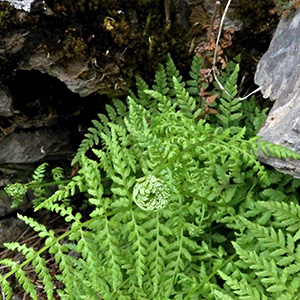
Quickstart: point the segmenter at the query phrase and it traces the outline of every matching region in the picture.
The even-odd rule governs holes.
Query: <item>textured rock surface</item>
[[[14,241],[17,240],[20,235],[27,229],[28,229],[27,225],[22,221],[14,217],[10,217],[2,220],[0,220],[0,248],[3,248],[3,243],[10,241]]]
[[[262,92],[265,98],[269,98],[273,100],[288,98],[294,94],[300,87],[300,78],[299,74],[300,60],[299,52],[300,46],[299,42],[300,40],[300,9],[290,14],[287,17],[283,18],[279,24],[269,48],[259,63],[255,77],[255,82],[260,86],[262,86]]]
[[[106,74],[105,76],[95,69],[91,67],[91,60],[79,59],[72,60],[63,64],[61,61],[62,57],[56,54],[51,55],[40,45],[31,56],[26,61],[22,61],[19,66],[20,70],[36,70],[50,75],[57,78],[66,84],[66,85],[72,92],[77,93],[81,96],[85,97],[102,89],[103,79],[106,76],[111,76],[119,74],[119,67],[115,66],[111,71],[106,70]]]
[[[262,58],[258,65],[255,77],[255,83],[262,87],[263,96],[272,100],[276,100],[271,110],[265,123],[260,130],[258,134],[264,139],[273,143],[282,145],[299,153],[300,153],[300,62],[300,9],[283,18],[279,24],[269,49]],[[293,175],[295,177],[300,178],[300,161],[288,159],[289,160],[267,157],[261,154],[260,159],[264,162],[271,165],[280,171]]]
[[[10,199],[7,195],[4,190],[0,190],[0,200],[1,198],[0,205],[0,225],[2,217],[3,219],[8,215],[12,213],[12,212],[16,210],[11,208],[12,203],[12,199]],[[30,207],[31,207],[30,199],[29,195],[28,197],[26,196],[23,201],[18,208],[18,211],[24,211]],[[1,233],[1,229],[0,227],[0,231]]]
[[[13,115],[12,97],[8,89],[4,86],[0,84],[0,117],[8,117]]]
[[[73,153],[69,139],[69,132],[65,131],[60,131],[48,128],[44,128],[33,132],[27,132],[13,133],[6,137],[1,143],[0,160],[0,164],[15,163],[31,163],[43,160],[58,160],[69,159],[72,157]]]

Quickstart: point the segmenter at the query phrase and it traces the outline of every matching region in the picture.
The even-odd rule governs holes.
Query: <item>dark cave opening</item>
[[[26,116],[30,120],[40,120],[40,124],[44,124],[55,125],[65,129],[69,130],[71,134],[70,139],[72,143],[72,147],[76,150],[92,120],[97,118],[97,114],[104,111],[105,104],[109,101],[107,96],[99,95],[91,95],[86,97],[82,97],[70,91],[65,84],[58,79],[38,71],[18,71],[16,74],[7,84],[13,98],[13,102],[14,110],[18,113]],[[55,120],[43,122],[43,118],[49,119],[51,117]],[[32,127],[37,126],[48,126],[46,125],[35,125],[39,122],[35,122]]]

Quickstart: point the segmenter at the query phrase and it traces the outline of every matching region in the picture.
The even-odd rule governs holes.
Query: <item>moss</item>
[[[6,30],[18,24],[19,23],[17,19],[16,18],[16,11],[13,6],[12,6],[7,2],[0,2],[0,30]]]
[[[75,6],[75,9],[78,9],[83,12],[89,10],[98,10],[101,4],[99,0],[78,0],[74,2]]]
[[[68,35],[66,39],[63,42],[63,49],[62,49],[64,57],[68,59],[72,59],[72,58],[84,56],[87,49],[87,46],[83,39],[84,38],[79,37],[71,36],[73,35]]]
[[[284,12],[289,10],[292,9],[299,7],[299,1],[295,1],[281,0],[273,0],[275,7],[271,12],[273,13],[277,13],[279,16],[283,14]]]

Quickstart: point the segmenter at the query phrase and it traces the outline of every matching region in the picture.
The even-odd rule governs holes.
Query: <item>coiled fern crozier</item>
[[[73,164],[80,163],[79,173],[67,183],[61,184],[55,193],[46,198],[41,191],[37,191],[38,200],[34,205],[36,210],[45,208],[61,215],[71,224],[70,231],[56,236],[54,231],[25,216],[18,216],[45,239],[45,246],[38,251],[15,242],[4,244],[8,248],[22,252],[25,258],[23,263],[4,258],[0,263],[7,266],[0,280],[2,291],[9,300],[14,292],[7,278],[14,275],[31,299],[38,299],[37,290],[23,269],[24,265],[31,264],[42,281],[48,299],[87,300],[196,299],[277,299],[300,299],[300,208],[296,191],[300,181],[265,168],[256,158],[259,148],[266,153],[290,159],[298,159],[299,155],[283,147],[260,141],[255,135],[265,116],[265,111],[260,111],[254,98],[240,103],[236,98],[239,66],[231,63],[221,75],[220,79],[231,96],[217,88],[211,92],[220,94],[214,102],[218,115],[204,114],[204,100],[200,95],[201,85],[199,75],[202,59],[194,57],[190,73],[191,79],[185,82],[169,56],[165,66],[159,65],[154,84],[151,88],[141,78],[137,78],[137,94],[130,92],[126,104],[114,98],[113,105],[107,105],[107,115],[101,114],[93,123],[73,160]],[[92,208],[88,221],[84,221],[80,213],[74,214],[68,200],[78,193],[84,195]],[[27,189],[43,182],[44,165],[38,172],[32,183],[14,186],[11,195],[19,198]],[[53,254],[61,272],[52,278],[42,254],[46,251]],[[55,178],[62,179],[61,170],[57,170]],[[57,281],[61,282],[59,290],[54,288]]]

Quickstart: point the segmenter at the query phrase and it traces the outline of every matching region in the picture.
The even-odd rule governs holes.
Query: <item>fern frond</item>
[[[52,278],[49,273],[49,269],[46,266],[46,261],[38,255],[36,255],[36,253],[34,249],[30,247],[29,248],[25,245],[20,245],[19,243],[15,242],[13,243],[5,243],[5,247],[11,250],[19,250],[17,251],[22,252],[26,259],[30,260],[32,264],[35,268],[35,271],[38,276],[42,281],[44,285],[44,289],[47,295],[47,299],[52,299],[54,287],[54,285],[52,281]]]
[[[274,144],[266,141],[259,141],[259,146],[263,153],[268,156],[272,156],[280,158],[287,158],[300,159],[300,154],[293,151],[281,145]]]
[[[155,83],[152,88],[155,91],[162,94],[162,95],[166,95],[167,94],[169,90],[168,86],[167,77],[164,66],[162,64],[158,64],[158,69],[155,75]]]
[[[148,243],[145,237],[147,231],[138,223],[138,219],[142,216],[144,219],[146,215],[142,212],[130,210],[131,220],[127,223],[129,235],[128,240],[131,244],[131,249],[133,254],[134,262],[134,267],[129,266],[128,272],[133,278],[132,283],[138,286],[135,288],[142,288],[145,281],[145,276],[147,269],[146,265],[147,259],[148,247]]]
[[[284,266],[291,263],[295,260],[300,262],[300,258],[294,255],[295,245],[292,235],[288,234],[285,235],[282,230],[276,231],[273,227],[269,228],[250,222],[243,218],[241,218],[242,221],[247,227],[253,235],[256,238],[260,241],[262,246],[268,251],[270,257],[274,258],[279,266]],[[283,257],[284,255],[288,255],[288,257]]]
[[[240,119],[240,123],[243,123],[246,128],[246,137],[248,138],[257,135],[257,134],[263,123],[267,118],[267,113],[269,109],[270,108],[267,108],[261,109],[258,102],[255,97],[256,96],[252,96],[249,100],[242,101],[242,105],[240,111],[242,114],[242,118]]]
[[[13,291],[11,287],[9,282],[7,281],[5,277],[1,276],[0,277],[0,285],[2,292],[2,296],[4,295],[9,300],[11,299],[13,295]],[[4,263],[5,265],[5,260]]]
[[[47,166],[48,168],[48,163],[44,163],[37,167],[37,168],[34,172],[34,173],[32,177],[33,181],[30,184],[30,188],[31,186],[35,198],[33,201],[33,205],[36,206],[40,203],[44,201],[47,197],[47,191],[46,187],[41,184],[43,183],[45,176]]]
[[[239,69],[239,65],[237,64],[234,71],[231,75],[226,82],[224,86],[225,90],[230,94],[230,97],[227,93],[223,92],[220,97],[220,104],[218,107],[218,113],[216,116],[219,120],[220,124],[226,128],[233,126],[238,126],[239,121],[242,117],[242,113],[239,112],[242,105],[241,101],[234,98],[237,94],[237,80]]]
[[[52,239],[54,239],[55,238],[54,233],[52,230],[48,231],[45,226],[39,223],[32,218],[18,214],[18,218],[23,221],[28,225],[34,229],[34,231],[38,233],[41,238],[48,237],[49,237]]]
[[[223,293],[222,291],[214,290],[213,292],[216,297],[217,300],[219,299],[220,300],[234,300],[234,298],[233,298],[227,294]],[[246,300],[248,300],[247,297]],[[253,299],[255,299],[254,297]]]
[[[173,77],[174,87],[175,92],[176,90],[176,98],[179,105],[180,109],[185,116],[189,118],[193,118],[196,107],[196,105],[195,98],[191,97],[190,96],[189,94],[182,84],[180,84],[176,78],[177,77]]]
[[[164,236],[165,235],[163,226],[160,222],[160,213],[156,211],[155,217],[144,224],[145,229],[147,230],[146,239],[149,240],[148,253],[149,253],[148,260],[148,270],[151,282],[151,287],[147,287],[147,289],[151,290],[151,298],[155,298],[159,292],[159,287],[165,267],[166,251],[166,247],[168,246],[168,242]]]
[[[44,163],[40,165],[39,165],[34,172],[32,177],[33,179],[33,181],[38,182],[43,182],[43,180],[45,176],[46,169],[48,165],[48,163]]]
[[[104,128],[104,127],[103,123],[97,120],[93,120],[93,123],[94,127],[92,127],[88,128],[88,132],[84,135],[85,137],[82,141],[71,163],[71,165],[75,165],[80,159],[82,155],[83,154],[84,154],[90,149],[95,146],[99,144],[99,138]],[[99,119],[101,116],[99,113],[98,115]]]
[[[200,96],[199,95],[201,85],[200,80],[200,70],[202,67],[202,60],[201,56],[199,56],[195,55],[192,62],[191,67],[189,74],[191,78],[191,79],[187,81],[187,86],[188,84],[187,90],[190,95],[196,97]]]
[[[266,209],[271,212],[275,219],[275,223],[277,227],[281,228],[285,228],[288,231],[293,233],[294,234],[294,239],[295,241],[300,238],[300,207],[299,205],[292,202],[291,203],[279,202],[272,200],[274,201],[262,202],[258,202],[258,204]],[[297,232],[296,234],[294,233]]]
[[[109,277],[109,281],[112,286],[113,291],[117,290],[120,284],[122,284],[123,276],[121,268],[122,264],[122,260],[126,257],[122,257],[122,250],[118,247],[119,243],[117,236],[113,232],[118,229],[113,224],[113,220],[108,220],[106,217],[103,221],[103,227],[100,233],[96,237],[102,240],[100,247],[101,252],[102,252],[106,259],[105,266],[109,273],[105,274]]]
[[[176,67],[174,62],[171,56],[169,55],[168,54],[166,65],[166,73],[168,82],[169,90],[169,96],[173,96],[177,93],[176,92],[174,89],[174,82],[173,78],[175,77],[180,84],[181,82],[184,86],[184,84],[182,81],[183,77],[181,76],[179,71]]]
[[[232,73],[228,79],[227,79],[225,84],[224,85],[225,90],[233,97],[235,97],[236,96],[238,92],[237,87],[237,82],[239,71],[239,64],[236,64],[234,71]],[[229,97],[227,93],[223,92],[221,96],[221,98],[223,98],[228,99]]]
[[[65,179],[64,172],[63,168],[59,167],[56,167],[51,170],[51,171],[53,178],[56,184],[57,183],[59,186],[61,183],[61,181]]]
[[[294,294],[292,290],[286,285],[287,278],[287,274],[284,272],[281,273],[277,267],[276,263],[273,259],[269,260],[265,258],[261,257],[254,251],[247,251],[243,249],[237,243],[233,242],[233,245],[237,253],[242,260],[248,264],[250,268],[255,270],[256,275],[260,278],[261,283],[266,287],[266,291],[275,294],[274,296],[278,295],[278,293],[286,293],[287,296],[288,294],[290,299]]]
[[[119,116],[123,116],[123,118],[126,114],[128,110],[127,106],[120,100],[116,98],[113,98],[112,100],[115,108],[117,112],[117,113]]]
[[[244,277],[238,279],[234,279],[230,276],[226,275],[223,271],[219,271],[218,272],[221,277],[230,287],[234,292],[235,294],[239,296],[239,299],[248,300],[266,300],[268,299],[265,294],[260,293],[258,289],[250,284],[248,282]],[[223,293],[220,294],[218,291],[215,291],[218,297],[223,294],[225,297],[221,299],[226,299],[226,297],[229,297],[228,299],[235,299],[230,296]]]
[[[147,83],[140,77],[136,77],[136,83],[138,98],[140,106],[141,105],[144,107],[149,107],[150,102],[151,104],[150,97],[145,93],[144,92],[145,90],[149,90],[149,87]]]
[[[163,94],[156,91],[150,90],[145,90],[144,92],[149,95],[154,99],[157,101],[157,107],[161,113],[165,112],[169,110],[174,106],[170,100],[164,95]]]
[[[75,195],[75,193],[79,191],[81,192],[85,191],[83,178],[81,176],[77,175],[72,178],[72,179],[64,188],[57,191],[51,196],[47,199],[35,207],[35,210],[38,210],[42,208],[46,208],[53,211],[55,202],[68,199],[73,196]]]
[[[184,273],[188,267],[188,265],[192,260],[192,253],[198,248],[195,242],[188,237],[184,236],[184,224],[178,224],[176,229],[177,233],[177,239],[170,244],[168,248],[168,253],[166,257],[167,264],[163,275],[163,279],[162,288],[166,297],[169,297],[175,292],[174,287],[176,284],[178,279],[177,277],[180,273]]]
[[[38,300],[37,292],[34,285],[26,275],[26,272],[21,269],[19,264],[16,262],[5,258],[0,261],[0,264],[4,264],[11,268],[11,272],[14,274],[17,279],[19,283],[23,288],[26,293],[34,300]],[[8,297],[10,295],[10,291],[11,290],[7,289],[7,283],[5,288],[5,285],[3,290],[7,293]],[[1,285],[2,283],[3,279],[2,281],[1,279]]]
[[[103,187],[101,183],[101,174],[97,163],[93,160],[89,159],[82,155],[81,160],[81,164],[82,168],[81,171],[84,177],[87,188],[87,193],[91,196],[93,197],[89,198],[89,202],[94,205],[102,208],[106,208],[103,204],[102,197],[104,191]]]

